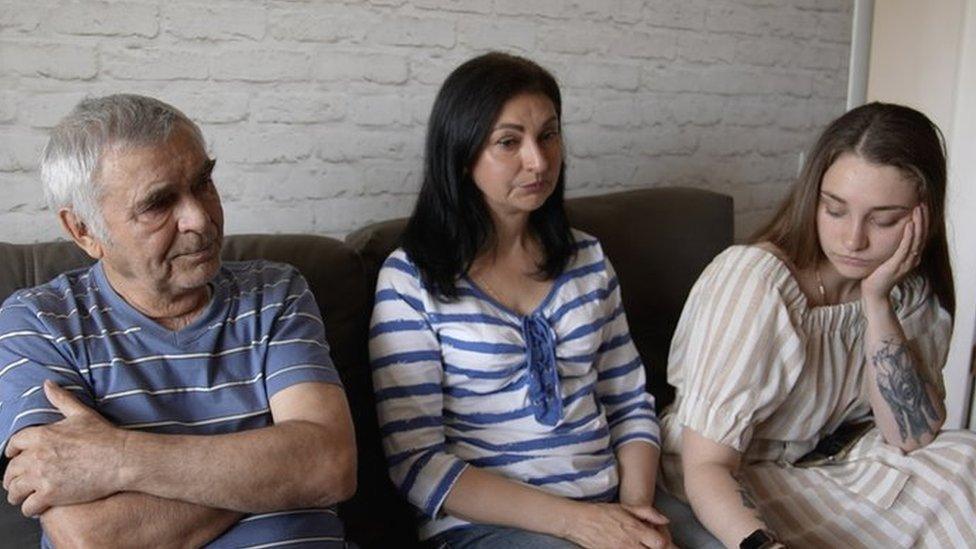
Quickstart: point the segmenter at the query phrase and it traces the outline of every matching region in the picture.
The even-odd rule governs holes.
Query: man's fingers
[[[3,488],[8,491],[10,490],[10,484],[13,479],[21,475],[23,467],[19,459],[14,459],[9,462],[3,477]]]
[[[30,496],[25,499],[21,505],[21,512],[26,517],[34,517],[38,516],[49,509],[50,507],[37,492],[33,492]]]
[[[63,414],[67,417],[77,415],[81,415],[89,413],[90,409],[82,403],[73,395],[50,380],[45,380],[43,386],[45,394],[49,401]]]
[[[21,453],[25,449],[28,447],[33,429],[26,429],[18,432],[9,439],[6,447],[4,453],[7,458],[11,460]]]
[[[15,506],[21,504],[33,491],[24,477],[15,477],[9,484],[9,488],[7,488],[7,500],[10,504]]]

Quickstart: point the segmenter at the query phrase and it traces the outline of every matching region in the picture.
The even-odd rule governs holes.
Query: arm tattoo
[[[754,500],[738,474],[730,474],[737,485],[737,491],[741,499],[742,505],[746,508],[752,511],[753,516],[763,522],[762,517]]]
[[[903,440],[911,438],[920,441],[923,436],[931,432],[930,422],[938,419],[938,414],[928,394],[927,385],[920,376],[905,341],[893,338],[885,338],[882,342],[881,348],[877,350],[872,359],[876,372],[879,391],[891,409]]]
[[[753,510],[758,509],[752,497],[745,487],[740,485],[738,490],[743,506],[749,509]]]

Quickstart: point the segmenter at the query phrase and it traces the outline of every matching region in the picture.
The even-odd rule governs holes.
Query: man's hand
[[[589,549],[603,548],[662,549],[673,547],[666,526],[669,520],[650,506],[625,505],[612,503],[588,504],[579,507],[580,511],[574,518],[568,538],[575,543]]]
[[[88,502],[100,499],[119,491],[119,472],[122,467],[125,432],[116,428],[97,413],[80,402],[71,394],[50,381],[44,381],[44,390],[47,398],[66,418],[50,425],[27,428],[9,439],[5,454],[10,460],[3,479],[3,486],[8,492],[8,502],[20,506],[24,516],[37,516],[54,506]]]

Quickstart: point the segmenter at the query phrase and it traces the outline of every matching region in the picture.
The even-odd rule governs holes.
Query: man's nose
[[[212,221],[211,216],[206,206],[198,197],[192,196],[187,196],[181,200],[177,210],[177,216],[178,228],[180,232],[193,232],[202,233],[206,231],[208,226]]]

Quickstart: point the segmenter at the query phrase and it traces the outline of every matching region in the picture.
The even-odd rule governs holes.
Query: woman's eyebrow
[[[874,207],[869,210],[873,211],[907,211],[911,209],[911,207],[899,205],[886,205],[882,206]],[[821,194],[829,198],[842,204],[846,205],[847,201],[838,196],[827,191],[821,190]]]
[[[524,126],[519,124],[509,123],[500,123],[493,128],[493,131],[508,129],[524,132],[525,130]]]
[[[514,123],[499,123],[492,129],[495,131],[507,129],[525,132],[525,128],[523,125]],[[552,116],[543,123],[541,127],[549,126],[558,123],[558,119],[556,116]]]

